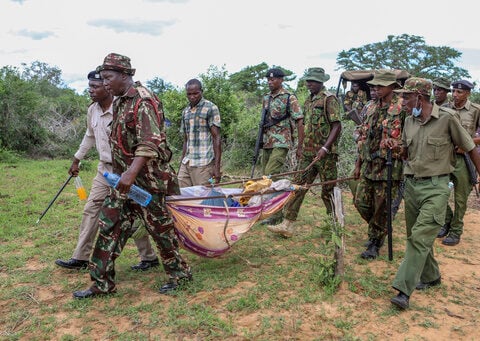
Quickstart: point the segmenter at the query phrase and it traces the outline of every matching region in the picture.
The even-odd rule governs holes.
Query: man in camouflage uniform
[[[337,164],[338,157],[337,144],[341,132],[340,113],[340,107],[337,97],[325,89],[324,84],[330,77],[322,68],[315,67],[308,70],[304,78],[306,85],[310,92],[310,96],[306,99],[303,109],[305,127],[304,128],[305,137],[303,143],[303,152],[298,164],[298,170],[306,169],[317,158],[315,164],[305,172],[295,176],[294,183],[301,185],[313,183],[318,174],[321,181],[333,180],[337,178]],[[306,189],[299,189],[295,195],[294,199],[286,204],[284,209],[285,219],[280,225],[267,226],[271,232],[278,233],[286,237],[291,237],[294,232],[293,224],[297,216],[307,191]],[[328,214],[334,214],[334,205],[332,200],[334,184],[322,186],[322,192],[321,196]]]
[[[432,86],[429,80],[413,77],[405,81],[405,86],[401,91],[403,99],[403,108],[411,114],[405,120],[402,138],[402,155],[406,160],[404,169],[405,181],[405,217],[407,238],[404,258],[400,265],[392,285],[398,291],[397,295],[391,298],[391,303],[401,309],[407,309],[409,305],[409,299],[414,290],[424,290],[441,284],[441,277],[438,264],[434,257],[434,244],[435,238],[445,219],[445,210],[448,200],[450,191],[448,187],[449,175],[453,170],[453,165],[455,158],[454,151],[455,145],[459,146],[469,154],[477,170],[480,170],[480,156],[475,149],[472,139],[457,119],[453,110],[433,104],[430,99]]]
[[[473,168],[471,176],[466,162],[471,163],[470,159],[461,148],[455,148],[456,156],[455,169],[450,177],[454,185],[454,211],[448,204],[445,224],[438,234],[439,239],[445,237],[441,243],[448,246],[456,246],[460,241],[464,224],[463,220],[467,207],[468,198],[476,179]],[[473,103],[468,99],[473,88],[473,84],[466,80],[460,80],[452,83],[453,93],[452,95],[453,101],[449,107],[453,109],[459,117],[461,124],[473,139],[476,144],[480,144],[480,138],[475,136],[477,130],[480,126],[480,105]]]
[[[73,292],[74,298],[82,299],[116,292],[114,261],[120,255],[127,240],[134,231],[132,224],[135,218],[140,218],[144,221],[146,229],[156,243],[165,270],[170,280],[160,288],[160,293],[167,293],[177,289],[184,280],[191,280],[190,268],[180,254],[178,241],[174,232],[172,219],[166,207],[165,196],[174,177],[174,173],[168,163],[171,157],[171,152],[167,145],[162,107],[161,102],[148,90],[138,82],[134,82],[132,78],[135,72],[131,67],[129,57],[111,53],[106,56],[102,65],[97,68],[104,80],[104,85],[116,97],[113,106],[112,132],[110,138],[112,153],[113,172],[121,176],[116,188],[112,188],[103,205],[100,215],[100,232],[89,264],[91,277],[94,283],[88,290]],[[149,192],[153,198],[145,208],[127,198],[127,194],[134,183]],[[175,192],[179,190],[177,182]]]
[[[448,97],[448,93],[451,91],[450,88],[450,80],[449,82],[446,78],[440,77],[433,80],[433,91],[435,100],[435,104],[439,106],[451,107],[451,104]]]
[[[383,244],[387,231],[387,208],[387,190],[387,145],[391,140],[400,141],[405,114],[401,105],[401,99],[392,91],[401,85],[396,80],[395,72],[387,70],[380,70],[375,72],[374,78],[367,83],[373,85],[377,95],[377,99],[374,104],[368,107],[365,118],[360,131],[361,136],[358,141],[358,149],[359,153],[354,172],[356,178],[361,177],[356,192],[354,204],[361,216],[368,224],[368,234],[369,240],[366,250],[360,256],[365,259],[374,259],[378,256],[380,248]],[[397,193],[397,189],[402,177],[402,161],[399,154],[399,148],[392,149],[392,184],[391,193]]]
[[[344,108],[346,112],[348,112],[354,109],[361,113],[363,107],[367,102],[367,95],[365,91],[360,89],[360,86],[358,82],[352,81],[351,84],[351,89],[346,93],[344,101]]]
[[[285,75],[281,69],[277,68],[271,68],[266,75],[270,92],[263,97],[262,111],[266,110],[263,139],[263,147],[261,161],[263,175],[272,175],[280,173],[284,170],[286,163],[288,151],[294,146],[294,130],[297,130],[297,143],[296,157],[300,158],[304,134],[303,123],[303,116],[297,98],[294,94],[290,94],[282,85]],[[281,221],[281,211],[270,218],[263,221],[262,224],[274,224]]]

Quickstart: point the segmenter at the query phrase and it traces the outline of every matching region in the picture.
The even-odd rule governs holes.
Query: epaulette
[[[149,90],[144,87],[141,85],[139,86],[136,87],[136,88],[139,93],[139,94],[142,99],[151,98],[153,97]]]
[[[445,107],[441,107],[443,106],[439,107],[439,111],[444,111],[454,116],[458,115],[457,114],[455,110],[451,108]]]
[[[471,101],[471,105],[477,109],[478,110],[480,110],[480,104],[479,104],[472,102]]]

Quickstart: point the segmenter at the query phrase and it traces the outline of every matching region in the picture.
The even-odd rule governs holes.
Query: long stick
[[[392,150],[388,148],[387,153],[387,160],[386,164],[387,168],[387,208],[387,226],[388,248],[388,257],[389,261],[393,261],[393,247],[392,242],[393,244],[392,231],[392,174]]]
[[[295,174],[305,172],[309,169],[319,160],[317,156],[305,169],[294,171],[287,172],[283,173],[275,174],[268,176],[271,178],[277,178]],[[247,178],[243,180],[239,180],[227,182],[222,182],[214,185],[217,186],[215,187],[222,186],[236,184],[240,183],[244,183],[248,181],[252,181],[262,180],[263,178],[264,177],[260,177],[256,178]],[[205,186],[209,186],[211,184],[205,184]]]
[[[43,212],[36,222],[37,225],[39,222],[47,212],[49,209],[53,204],[57,198],[58,197],[69,182],[73,176],[74,175],[70,175],[55,196],[51,201],[47,207]]]
[[[217,195],[213,196],[195,197],[173,198],[166,198],[166,202],[190,201],[191,200],[211,199],[222,198],[235,197],[246,196],[263,195],[272,193],[276,193],[286,191],[282,190],[278,191],[274,189],[268,189],[264,191],[249,192],[247,193],[238,193],[227,195]],[[323,182],[313,183],[308,185],[300,186],[307,189],[314,186],[325,185],[346,181],[354,179],[354,177],[346,177],[348,178],[343,178],[325,181]]]

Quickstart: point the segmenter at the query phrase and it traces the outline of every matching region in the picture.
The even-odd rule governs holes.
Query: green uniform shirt
[[[455,108],[452,102],[450,107],[457,113],[460,119],[461,125],[465,128],[472,138],[474,137],[477,130],[480,125],[480,106],[471,102],[468,100],[462,108]]]
[[[448,174],[453,171],[455,162],[454,144],[466,151],[472,150],[475,146],[472,139],[467,132],[461,125],[453,110],[444,107],[440,107],[435,104],[432,110],[431,116],[426,122],[422,123],[419,119],[412,116],[407,117],[405,121],[402,138],[403,145],[408,148],[408,156],[407,161],[404,166],[404,174],[419,177],[424,177]]]
[[[340,121],[340,108],[338,100],[334,95],[326,91],[324,87],[319,93],[312,97],[308,97],[305,101],[303,109],[304,119],[304,131],[305,135],[304,139],[303,148],[305,154],[312,155],[316,154],[319,150],[326,142],[331,130],[331,123],[334,122]],[[330,151],[336,154],[337,150],[338,138],[330,147]],[[324,107],[326,103],[327,109],[326,111]]]
[[[296,96],[281,88],[277,93],[265,95],[263,99],[263,108],[268,108],[266,120],[266,124],[271,120],[279,119],[283,117],[287,114],[287,102],[289,117],[267,128],[265,128],[263,138],[263,149],[282,148],[290,149],[293,144],[293,134],[296,129],[295,126],[295,121],[304,118]]]

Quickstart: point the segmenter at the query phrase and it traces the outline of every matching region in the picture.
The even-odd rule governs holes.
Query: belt
[[[416,177],[412,174],[406,174],[405,177],[413,180],[420,181],[424,180],[428,180],[434,177],[442,177],[450,175],[448,174],[443,174],[434,176],[422,177]]]

